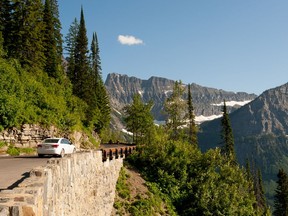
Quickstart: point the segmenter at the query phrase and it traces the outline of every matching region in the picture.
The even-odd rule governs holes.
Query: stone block
[[[22,215],[25,216],[36,216],[36,214],[32,206],[28,206],[24,205],[26,206],[22,206]]]

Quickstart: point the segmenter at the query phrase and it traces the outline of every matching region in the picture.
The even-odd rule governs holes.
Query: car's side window
[[[62,139],[61,142],[63,144],[69,144],[68,140],[66,139]]]
[[[70,145],[72,143],[67,139],[62,139],[61,142],[61,144],[66,144]]]

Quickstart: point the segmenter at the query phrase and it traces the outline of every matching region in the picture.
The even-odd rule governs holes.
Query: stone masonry
[[[115,194],[116,183],[119,176],[119,172],[123,164],[123,158],[109,160],[102,162],[102,151],[88,151],[77,153],[69,157],[59,158],[53,158],[49,159],[46,166],[42,167],[38,167],[32,170],[29,177],[12,190],[5,190],[0,192],[0,216],[83,216],[109,216],[112,212]]]
[[[90,142],[88,136],[82,132],[76,131],[71,132],[68,134],[62,132],[54,126],[47,127],[43,127],[39,125],[35,124],[25,124],[18,128],[14,127],[0,132],[0,142],[4,142],[8,144],[11,144],[19,148],[36,148],[37,144],[38,144],[44,139],[48,137],[65,137],[70,139],[75,145],[78,150],[80,148],[81,144]],[[93,137],[97,140],[99,140],[98,134],[93,133]],[[3,150],[7,150],[8,146],[6,145]]]

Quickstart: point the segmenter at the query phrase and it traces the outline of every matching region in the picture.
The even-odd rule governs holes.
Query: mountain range
[[[152,114],[156,122],[160,122],[165,121],[165,116],[163,113],[163,104],[168,95],[172,92],[175,81],[159,77],[152,77],[147,80],[142,80],[138,78],[114,73],[110,73],[107,77],[105,84],[107,91],[110,96],[110,101],[112,109],[112,118],[113,122],[112,125],[119,130],[123,129],[124,127],[121,121],[121,116],[123,112],[123,107],[128,104],[132,103],[134,94],[139,93],[142,97],[144,103],[152,100],[154,105],[152,110]],[[191,86],[191,91],[196,119],[199,123],[204,121],[213,119],[221,116],[221,112],[222,108],[221,104],[225,100],[227,101],[229,113],[235,110],[244,104],[249,102],[257,97],[257,95],[243,92],[232,92],[211,88],[205,87],[192,83]],[[187,98],[187,85],[183,84],[185,88],[186,96]]]
[[[244,166],[247,160],[262,171],[263,180],[266,193],[269,202],[272,203],[274,191],[276,186],[277,173],[281,167],[288,172],[288,83],[265,91],[260,96],[243,92],[231,92],[213,88],[205,87],[192,83],[191,88],[192,98],[196,120],[199,124],[198,142],[202,151],[221,146],[220,132],[221,128],[220,118],[222,114],[222,108],[223,102],[225,99],[228,110],[235,142],[235,148],[238,162]],[[155,121],[165,121],[165,115],[163,115],[163,103],[165,99],[172,92],[175,81],[158,77],[152,77],[147,80],[142,80],[138,78],[119,74],[113,73],[108,75],[105,83],[110,99],[112,110],[112,124],[116,129],[121,130],[125,128],[121,120],[124,106],[132,102],[133,94],[140,93],[144,102],[153,101],[154,105],[152,112]],[[186,89],[187,84],[183,84]]]

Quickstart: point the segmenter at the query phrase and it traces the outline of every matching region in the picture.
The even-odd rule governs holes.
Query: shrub
[[[20,153],[19,149],[13,146],[9,146],[6,153],[12,156],[18,156]]]

